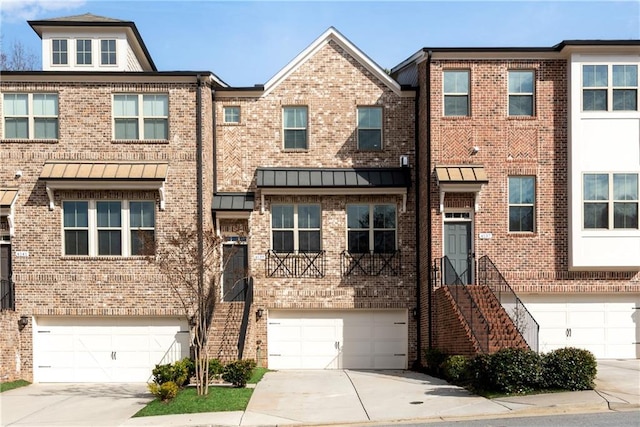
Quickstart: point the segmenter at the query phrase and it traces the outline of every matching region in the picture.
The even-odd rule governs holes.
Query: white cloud
[[[36,19],[43,19],[50,18],[51,12],[58,11],[72,10],[84,5],[87,1],[83,0],[65,0],[61,1],[55,0],[3,0],[0,4],[0,18],[6,22],[17,22]]]

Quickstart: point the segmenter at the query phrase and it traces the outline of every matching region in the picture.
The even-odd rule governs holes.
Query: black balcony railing
[[[384,275],[395,276],[400,275],[401,269],[401,254],[399,250],[389,253],[377,253],[371,252],[355,253],[344,250],[341,255],[341,272],[343,276],[357,275],[376,276]]]
[[[11,280],[0,280],[0,292],[1,302],[0,309],[5,310],[15,310],[15,291],[14,284]]]
[[[286,253],[269,250],[266,256],[266,273],[268,277],[274,277],[317,278],[324,277],[325,273],[325,251],[311,252],[296,252]]]
[[[531,350],[538,352],[539,346],[539,325],[522,302],[515,293],[497,268],[487,255],[481,257],[478,263],[478,283],[486,286],[490,288],[509,316],[518,330],[529,346]]]

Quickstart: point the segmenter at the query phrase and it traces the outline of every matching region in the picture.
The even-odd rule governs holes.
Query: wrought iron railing
[[[533,351],[538,352],[539,348],[539,325],[513,290],[497,268],[487,255],[481,257],[478,263],[478,284],[486,286],[490,289],[508,314],[519,332]]]
[[[477,342],[482,353],[489,353],[489,339],[491,328],[488,322],[481,312],[474,299],[467,287],[456,271],[453,265],[447,256],[443,256],[440,261],[440,267],[442,284],[448,288],[458,308],[467,324],[472,335]]]
[[[325,273],[325,251],[311,252],[297,252],[285,253],[268,250],[266,257],[266,273],[268,277],[292,277],[301,278],[306,277],[315,278],[324,277]]]
[[[396,276],[401,274],[401,254],[399,250],[389,253],[377,253],[373,252],[355,253],[344,250],[341,254],[341,272],[343,276],[355,275],[378,276],[383,275]]]
[[[248,327],[252,311],[253,297],[253,278],[249,276],[248,280],[245,280],[244,304],[243,314],[241,322],[239,335],[238,340],[238,360],[243,358],[244,349]]]
[[[15,310],[15,293],[14,282],[10,280],[6,280],[2,279],[4,280],[0,280],[0,298],[1,300],[0,305],[0,309],[5,310]]]

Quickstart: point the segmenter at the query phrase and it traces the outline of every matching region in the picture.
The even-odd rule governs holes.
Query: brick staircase
[[[208,344],[209,358],[216,358],[224,362],[228,362],[238,359],[238,342],[240,334],[243,312],[245,306],[245,302],[218,302],[215,308],[212,324],[210,330]]]

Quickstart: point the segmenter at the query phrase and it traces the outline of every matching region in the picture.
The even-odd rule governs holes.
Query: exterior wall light
[[[24,315],[19,318],[18,323],[19,331],[21,331],[28,325],[29,321],[29,317]]]
[[[256,319],[258,320],[262,318],[264,313],[264,310],[262,308],[258,308],[256,312]]]

